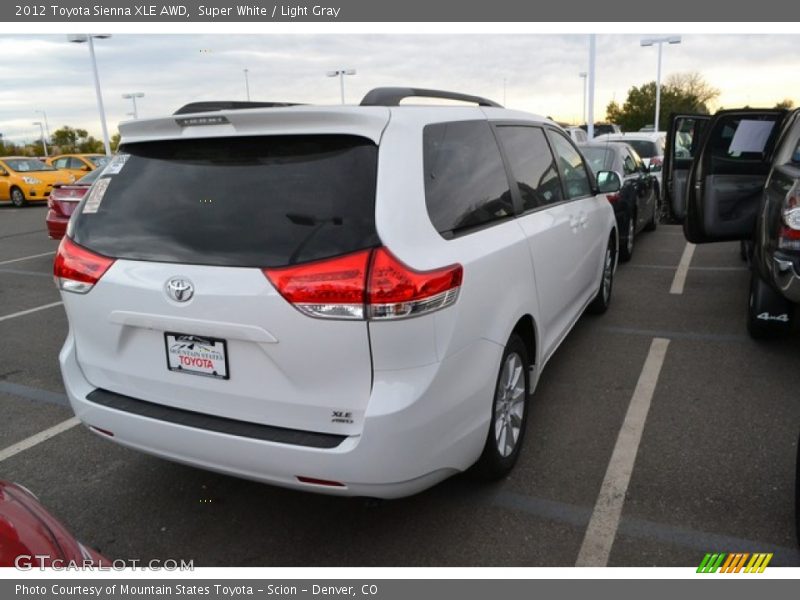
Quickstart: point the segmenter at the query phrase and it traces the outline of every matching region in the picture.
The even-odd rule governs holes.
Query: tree
[[[87,141],[88,133],[86,130],[78,128],[72,128],[66,125],[52,133],[51,138],[51,142],[53,146],[57,146],[62,153],[73,153],[78,151],[78,145]]]
[[[117,152],[120,142],[121,138],[121,134],[118,132],[114,134],[113,134],[110,141],[110,145],[112,152]]]
[[[661,103],[658,130],[666,130],[670,114],[674,112],[709,114],[708,104],[720,95],[719,90],[709,85],[698,72],[671,75],[661,87]],[[630,89],[622,108],[613,100],[607,107],[607,120],[619,124],[624,131],[636,131],[647,125],[652,125],[655,111],[656,82],[652,81]]]
[[[785,99],[777,103],[776,102],[775,108],[778,109],[792,109],[794,106],[794,102],[792,99],[786,98]]]

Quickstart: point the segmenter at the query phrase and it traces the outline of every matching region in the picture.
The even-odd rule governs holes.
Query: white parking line
[[[4,316],[0,316],[0,322],[29,314],[64,304],[61,301],[52,303],[21,311]]]
[[[684,290],[684,286],[696,245],[692,243],[687,242],[675,274],[670,290],[670,294],[682,294]]]
[[[42,431],[0,451],[0,462],[1,462],[36,445],[72,428],[80,423],[77,417],[73,417],[48,429]]]
[[[2,261],[0,261],[0,265],[2,265],[14,263],[41,257],[53,255],[56,253],[54,251],[49,252],[11,259]]]
[[[576,566],[596,567],[607,566],[611,549],[618,529],[623,506],[650,405],[670,341],[663,338],[654,338],[632,397],[620,431],[576,562]]]

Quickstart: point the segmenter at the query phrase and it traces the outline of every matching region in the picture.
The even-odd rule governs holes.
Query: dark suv
[[[686,240],[695,243],[741,240],[752,271],[748,309],[748,330],[753,338],[775,337],[790,332],[795,304],[800,303],[800,165],[800,110],[790,111],[775,109],[739,109],[720,111],[714,115],[673,115],[668,134],[665,161],[665,196],[675,217],[682,221]]]

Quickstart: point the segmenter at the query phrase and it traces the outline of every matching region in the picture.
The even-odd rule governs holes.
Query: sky
[[[131,101],[122,99],[122,93],[141,92],[146,96],[138,100],[139,118],[169,114],[186,102],[215,99],[246,100],[244,69],[248,69],[251,99],[322,104],[340,103],[339,80],[325,77],[327,71],[344,67],[358,71],[345,79],[346,103],[356,103],[373,87],[401,85],[451,90],[489,97],[510,107],[576,123],[582,120],[583,86],[579,73],[588,69],[588,36],[532,34],[484,35],[475,34],[375,35],[352,34],[230,35],[176,34],[172,35],[117,34],[94,43],[110,135],[116,132],[118,122],[130,119]],[[87,44],[68,43],[65,35],[0,35],[0,131],[8,141],[25,142],[38,137],[39,110],[46,112],[50,132],[64,125],[83,128],[99,139],[101,131]],[[770,106],[787,97],[800,104],[800,62],[797,57],[799,35],[704,35],[683,35],[682,44],[664,46],[662,80],[674,73],[697,71],[722,94],[712,107]],[[640,35],[597,35],[595,118],[602,121],[607,104],[614,99],[622,104],[630,88],[656,79],[657,49],[639,46]]]

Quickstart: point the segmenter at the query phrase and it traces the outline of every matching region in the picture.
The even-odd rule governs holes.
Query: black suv
[[[673,216],[682,222],[687,241],[698,243],[741,240],[752,271],[748,309],[748,330],[753,338],[768,338],[786,334],[791,328],[795,304],[800,303],[800,110],[789,111],[776,109],[740,109],[719,111],[714,115],[672,115],[668,133],[664,167],[664,199],[669,202]]]

